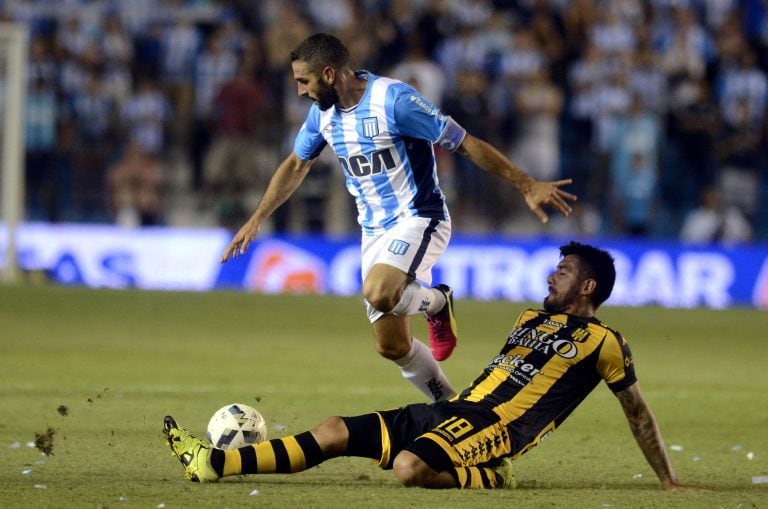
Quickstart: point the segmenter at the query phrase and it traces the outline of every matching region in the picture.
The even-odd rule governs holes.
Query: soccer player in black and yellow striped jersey
[[[470,386],[448,401],[420,404],[353,417],[331,417],[310,431],[233,450],[218,450],[179,427],[171,416],[165,418],[165,432],[173,454],[183,462],[187,479],[205,483],[228,475],[300,472],[339,455],[374,458],[382,468],[391,468],[403,485],[430,488],[494,488],[515,486],[510,461],[529,451],[561,424],[603,379],[617,396],[638,445],[666,490],[695,490],[677,481],[655,419],[641,392],[636,378],[630,348],[623,336],[594,317],[597,309],[610,296],[615,280],[614,262],[609,253],[593,246],[572,242],[560,247],[561,260],[547,279],[548,291],[541,310],[526,310],[520,315],[501,348]]]

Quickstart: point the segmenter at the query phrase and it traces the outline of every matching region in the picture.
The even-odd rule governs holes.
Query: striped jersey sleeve
[[[450,151],[456,150],[466,136],[466,131],[461,127],[450,117],[445,115],[434,105],[430,103],[410,86],[405,86],[398,92],[394,108],[396,123],[401,134],[407,136],[425,139]]]
[[[634,369],[634,364],[631,351],[629,345],[621,335],[609,329],[601,348],[597,363],[597,371],[605,381],[611,390],[615,392],[625,389],[637,381]]]
[[[307,161],[318,157],[327,144],[319,130],[320,109],[314,104],[310,109],[309,113],[296,138],[294,145],[294,151],[300,159]]]

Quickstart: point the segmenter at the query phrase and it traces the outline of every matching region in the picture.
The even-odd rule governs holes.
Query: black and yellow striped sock
[[[300,434],[250,445],[236,450],[214,450],[211,459],[211,464],[220,477],[245,474],[288,473],[300,472],[315,466],[324,460],[323,454],[318,444],[310,432],[305,432]]]
[[[469,489],[494,488],[503,486],[503,480],[493,469],[485,467],[476,467],[456,467],[456,478],[460,488]]]

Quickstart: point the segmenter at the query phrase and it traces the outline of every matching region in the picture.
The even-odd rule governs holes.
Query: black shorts
[[[407,450],[415,454],[436,471],[450,470],[457,466],[471,466],[480,465],[500,457],[511,455],[512,449],[509,432],[497,415],[485,406],[466,401],[449,401],[430,404],[414,404],[394,410],[380,411],[363,417],[369,420],[369,428],[375,426],[375,420],[380,421],[377,432],[381,437],[381,455],[378,466],[391,469],[395,456],[402,450]],[[369,438],[372,430],[368,429]]]

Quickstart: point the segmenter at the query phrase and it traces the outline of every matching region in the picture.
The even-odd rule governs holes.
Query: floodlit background
[[[522,212],[516,192],[458,158],[441,151],[439,169],[444,190],[450,198],[458,232],[556,233],[731,240],[768,239],[766,203],[766,99],[768,95],[768,7],[760,0],[609,1],[373,0],[229,0],[6,0],[0,4],[0,18],[25,24],[30,28],[26,142],[28,220],[193,226],[238,226],[253,207],[277,161],[286,155],[310,102],[297,97],[289,71],[288,53],[305,37],[317,31],[332,31],[348,44],[357,67],[408,81],[473,133],[494,143],[530,174],[543,179],[571,177],[580,200],[573,220],[541,227],[530,213]],[[334,159],[316,167],[296,197],[274,218],[274,230],[349,233],[356,229]],[[701,206],[728,208],[727,221],[707,233],[699,222],[685,227],[688,215]]]
[[[766,140],[768,9],[763,1],[532,1],[376,0],[358,1],[70,0],[61,2],[8,0],[0,3],[0,18],[27,27],[22,216],[14,232],[16,262],[26,274],[60,283],[99,287],[201,290],[228,288],[273,292],[358,294],[355,213],[334,157],[328,149],[294,196],[273,216],[248,259],[221,268],[217,261],[229,238],[254,209],[276,164],[287,154],[310,103],[296,96],[287,54],[311,32],[331,31],[347,42],[357,67],[408,81],[474,134],[495,144],[526,171],[540,179],[574,178],[570,190],[580,195],[573,215],[542,225],[521,201],[516,189],[438,148],[438,172],[452,212],[455,238],[437,270],[464,298],[537,300],[539,288],[520,267],[537,264],[568,237],[584,238],[608,247],[617,255],[623,288],[610,304],[685,307],[768,306],[768,144]],[[7,90],[8,66],[0,64],[0,91]],[[0,245],[9,259],[7,229],[0,227]],[[15,99],[4,93],[0,111]]]

